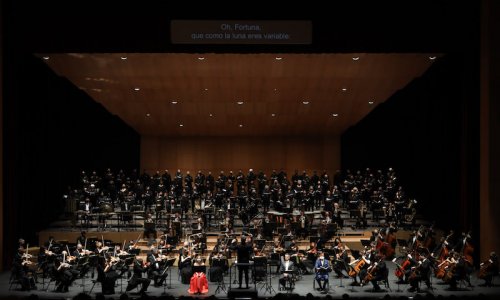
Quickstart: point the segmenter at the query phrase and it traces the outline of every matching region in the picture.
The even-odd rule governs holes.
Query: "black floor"
[[[497,284],[493,287],[478,287],[484,281],[477,279],[475,272],[471,277],[472,288],[463,285],[458,291],[448,291],[449,286],[432,277],[433,290],[428,290],[422,283],[422,292],[419,294],[408,292],[409,285],[397,285],[394,273],[394,265],[389,260],[386,264],[390,267],[389,288],[384,287],[382,292],[371,292],[372,285],[350,287],[351,279],[338,279],[330,275],[330,291],[326,294],[313,289],[313,283],[314,275],[306,275],[296,282],[295,289],[289,293],[296,295],[305,296],[310,293],[314,296],[324,297],[328,295],[333,298],[373,298],[380,299],[389,296],[398,298],[402,296],[409,299],[425,296],[429,293],[436,297],[481,297],[498,298],[500,294],[500,278],[496,277],[493,283]],[[67,293],[55,293],[53,282],[49,287],[48,291],[43,290],[41,282],[37,284],[37,289],[28,292],[16,290],[17,286],[12,286],[12,290],[9,290],[9,272],[0,273],[0,298],[15,296],[26,297],[34,293],[38,298],[55,299],[70,299],[82,292],[89,293],[93,284],[90,278],[86,278],[84,283],[81,278],[75,281]],[[177,268],[172,268],[171,276],[167,277],[167,283],[171,282],[171,286],[156,287],[150,286],[146,296],[157,297],[168,295],[177,298],[189,295],[187,291],[189,286],[180,283],[177,273]],[[194,297],[204,298],[214,295],[218,298],[228,298],[230,283],[233,290],[237,289],[238,284],[234,284],[235,275],[233,270],[231,281],[229,275],[225,276],[225,291],[219,291],[216,295],[217,283],[209,283],[209,294]],[[278,291],[278,282],[279,276],[271,277],[271,285],[266,286],[262,283],[257,283],[256,287],[259,298],[269,298],[274,296],[278,293],[288,293]],[[118,299],[125,290],[127,283],[126,277],[122,281],[118,280],[114,295],[106,295],[105,299]],[[97,282],[91,294],[92,299],[101,292],[101,286]],[[129,298],[139,298],[138,290],[128,293]],[[242,291],[254,291],[254,285],[250,283],[250,289]]]

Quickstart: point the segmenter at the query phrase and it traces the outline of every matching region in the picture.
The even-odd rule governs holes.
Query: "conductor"
[[[250,254],[253,250],[251,241],[247,242],[245,236],[242,236],[240,244],[236,245],[236,239],[233,240],[233,246],[229,247],[233,250],[237,250],[237,263],[248,264],[246,265],[238,265],[239,287],[241,290],[242,286],[242,281],[243,273],[245,273],[245,277],[246,289],[249,289],[248,282],[248,277]]]

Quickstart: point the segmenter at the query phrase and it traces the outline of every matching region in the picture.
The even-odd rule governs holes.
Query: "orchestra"
[[[385,175],[380,173],[352,174],[336,177],[339,182],[335,185],[330,183],[328,175],[314,172],[310,178],[306,172],[294,174],[290,182],[284,172],[274,172],[269,178],[262,172],[245,174],[240,170],[236,176],[220,174],[215,181],[210,172],[207,176],[200,170],[193,179],[188,171],[184,174],[178,169],[172,180],[168,171],[150,176],[145,173],[137,180],[126,180],[125,174],[115,176],[109,169],[104,177],[94,173],[89,177],[83,172],[84,198],[79,200],[86,231],[82,227],[74,245],[60,243],[52,236],[40,249],[37,266],[45,277],[55,281],[57,292],[67,292],[76,280],[96,271],[104,294],[114,294],[117,281],[125,274],[129,274],[125,291],[130,292],[140,286],[140,293],[146,293],[151,284],[155,288],[166,287],[171,266],[176,262],[181,283],[190,285],[189,294],[208,293],[208,280],[220,283],[234,261],[238,268],[238,286],[248,288],[250,262],[265,257],[268,262],[277,261],[276,269],[281,275],[279,281],[280,290],[285,289],[290,281],[301,280],[295,274],[307,275],[312,273],[319,291],[326,291],[332,271],[339,279],[352,278],[354,286],[372,285],[374,293],[382,290],[379,284],[389,278],[388,264],[393,261],[395,270],[391,275],[400,284],[407,284],[410,292],[420,292],[421,283],[432,290],[432,277],[455,289],[462,281],[471,286],[470,278],[474,271],[475,248],[470,231],[455,238],[453,230],[436,242],[436,232],[432,226],[423,225],[413,231],[404,246],[399,245],[398,232],[405,225],[411,228],[416,201],[406,196],[402,187],[398,186],[394,170]],[[136,206],[143,227],[138,239],[114,243],[103,238],[89,238],[94,212],[104,203],[120,212],[131,213]],[[375,221],[375,211],[382,212],[376,218],[386,221],[373,230],[369,245],[356,252],[340,238],[345,222],[354,223],[355,229],[365,229],[369,213]],[[35,274],[26,242],[21,238],[12,271],[20,281],[23,290],[36,289]],[[499,262],[495,252],[491,252],[490,258],[479,265],[477,278],[484,280],[484,286],[492,286],[493,277],[498,274]],[[213,234],[214,228],[219,229],[215,246],[207,250],[207,235]],[[205,272],[205,254],[208,258],[209,271]],[[241,223],[244,228],[235,230],[235,223]]]

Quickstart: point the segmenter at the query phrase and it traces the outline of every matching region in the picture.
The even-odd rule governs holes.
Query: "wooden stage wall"
[[[198,170],[202,170],[206,174],[210,170],[215,178],[222,169],[227,174],[231,169],[236,176],[239,168],[246,174],[251,167],[256,173],[262,170],[269,176],[274,168],[277,171],[284,169],[290,179],[296,168],[301,174],[304,169],[311,175],[313,170],[317,170],[319,174],[325,169],[331,177],[340,166],[340,137],[163,137],[141,136],[141,169],[152,173],[158,170],[162,173],[167,168],[172,176],[180,168],[184,176],[188,170],[194,178]]]

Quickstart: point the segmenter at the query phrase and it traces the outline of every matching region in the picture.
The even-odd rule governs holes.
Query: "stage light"
[[[48,60],[51,58],[48,56],[44,56],[43,58],[44,60]]]
[[[242,101],[238,101],[237,104],[240,105],[244,104],[244,102]]]
[[[127,60],[127,57],[125,56],[121,56],[121,60]]]
[[[304,101],[302,103],[305,105],[307,105],[311,102],[307,101]]]
[[[283,57],[276,57],[275,60],[279,60],[278,61],[283,59],[281,58]]]
[[[185,126],[183,124],[179,124],[180,128],[181,127]]]
[[[171,101],[172,104],[177,104],[179,102],[175,101]]]
[[[359,59],[359,57],[352,57],[353,62],[354,61],[358,61]]]
[[[134,90],[136,91],[140,91],[140,88],[139,87],[135,87]]]
[[[347,91],[347,88],[342,88],[342,91],[345,91],[343,92]]]
[[[436,56],[429,56],[430,61],[431,60],[435,60],[436,58]]]
[[[333,113],[332,116],[334,117],[338,117],[338,113]]]

